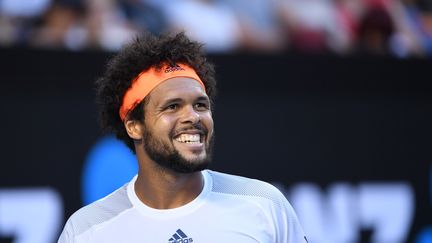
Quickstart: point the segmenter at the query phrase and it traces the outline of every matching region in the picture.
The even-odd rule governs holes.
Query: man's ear
[[[143,138],[142,133],[143,135],[144,124],[139,121],[135,120],[128,120],[124,122],[124,124],[125,128],[129,136],[130,137],[135,140],[140,140]]]

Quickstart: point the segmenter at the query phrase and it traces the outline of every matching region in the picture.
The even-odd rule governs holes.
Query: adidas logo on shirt
[[[186,70],[178,65],[173,65],[175,66],[170,66],[166,67],[165,71],[163,72],[168,73],[176,71],[180,71],[184,70],[182,71]]]
[[[168,241],[168,243],[189,243],[193,242],[193,239],[188,237],[181,229],[178,229],[172,236]]]

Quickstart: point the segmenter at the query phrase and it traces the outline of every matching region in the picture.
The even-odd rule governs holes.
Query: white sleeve
[[[281,192],[278,189],[277,192],[279,198],[276,202],[274,206],[274,210],[272,210],[272,216],[276,235],[275,238],[277,243],[306,243],[308,242],[294,210],[290,204]]]
[[[58,243],[73,243],[73,236],[72,229],[70,221],[68,221],[64,227],[64,228],[58,240]]]

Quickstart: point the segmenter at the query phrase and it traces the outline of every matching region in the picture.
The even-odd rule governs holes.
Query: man
[[[130,182],[106,197],[77,211],[68,221],[60,237],[59,242],[105,242],[133,242],[170,243],[179,242],[214,243],[218,242],[241,243],[255,242],[270,243],[294,243],[307,242],[294,211],[281,192],[271,185],[261,181],[216,172],[206,169],[211,159],[214,128],[211,109],[216,89],[213,65],[206,60],[198,43],[189,40],[184,34],[180,33],[174,36],[156,36],[145,35],[124,48],[120,52],[109,64],[104,76],[97,81],[97,92],[101,122],[104,129],[114,133],[135,152],[139,165],[138,174]]]

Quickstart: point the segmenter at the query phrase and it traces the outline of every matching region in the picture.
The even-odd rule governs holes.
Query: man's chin
[[[191,164],[198,164],[202,163],[207,160],[207,154],[204,152],[196,153],[198,154],[191,152],[187,152],[189,153],[179,153],[183,160],[188,162]]]
[[[210,162],[205,156],[199,156],[201,157],[185,158],[184,157],[183,163],[179,164],[180,167],[183,167],[183,171],[187,173],[188,172],[194,172],[201,171],[205,169],[209,166]]]
[[[177,155],[173,157],[163,159],[159,158],[159,160],[154,160],[161,167],[177,173],[184,173],[184,174],[197,172],[208,168],[210,161],[208,157],[203,155],[200,156],[196,155],[183,156],[181,153],[177,153]]]
[[[198,163],[193,163],[185,164],[174,166],[173,165],[170,169],[174,171],[174,172],[186,174],[197,172],[207,169],[207,168],[209,164],[208,162],[202,162]]]

